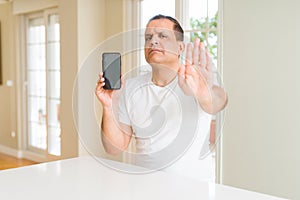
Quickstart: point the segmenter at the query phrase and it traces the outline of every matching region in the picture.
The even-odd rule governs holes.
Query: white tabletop
[[[116,171],[102,165],[95,159],[91,157],[81,157],[72,159],[40,164],[21,168],[0,171],[0,199],[7,200],[19,200],[23,199],[34,200],[62,200],[67,199],[74,200],[113,199],[130,200],[179,199],[224,200],[228,199],[233,200],[279,200],[279,198],[235,188],[211,183],[201,182],[172,175],[161,172],[139,175],[128,174]]]

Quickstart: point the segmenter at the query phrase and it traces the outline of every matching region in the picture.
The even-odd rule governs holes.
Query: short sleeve
[[[131,123],[128,113],[126,98],[126,89],[124,89],[120,97],[119,102],[119,122],[123,123],[124,124],[131,126]]]

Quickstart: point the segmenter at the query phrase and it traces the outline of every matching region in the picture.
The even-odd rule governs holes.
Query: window
[[[32,151],[40,153],[44,153],[56,156],[61,156],[61,141],[60,137],[61,133],[59,116],[60,112],[60,35],[59,16],[54,10],[39,13],[26,16],[26,83],[26,98],[27,106],[26,110],[27,116],[26,124],[27,136],[27,148]]]
[[[188,0],[187,2],[188,6],[187,7],[189,12],[186,12],[186,19],[188,19],[184,24],[186,36],[191,39],[189,40],[194,42],[194,38],[198,37],[203,42],[204,42],[213,59],[216,64],[217,62],[217,41],[218,35],[217,37],[218,29],[217,31],[218,11],[218,0]]]

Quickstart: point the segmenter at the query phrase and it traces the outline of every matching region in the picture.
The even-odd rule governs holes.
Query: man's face
[[[145,43],[144,52],[146,61],[150,64],[158,64],[166,66],[177,66],[179,61],[179,56],[183,49],[183,42],[176,40],[175,33],[173,29],[174,23],[167,19],[159,19],[150,21],[146,27],[145,36]]]

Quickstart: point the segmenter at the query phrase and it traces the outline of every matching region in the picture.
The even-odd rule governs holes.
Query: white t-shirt
[[[155,170],[159,169],[170,172],[186,176],[197,177],[197,170],[201,169],[205,163],[199,160],[200,151],[208,142],[211,118],[211,115],[203,111],[194,97],[185,95],[179,86],[177,77],[165,87],[156,86],[152,81],[152,74],[149,73],[126,81],[126,85],[120,98],[119,109],[119,121],[132,127],[133,133],[136,140],[136,153],[134,156],[134,164]],[[198,179],[205,179],[202,176]]]

